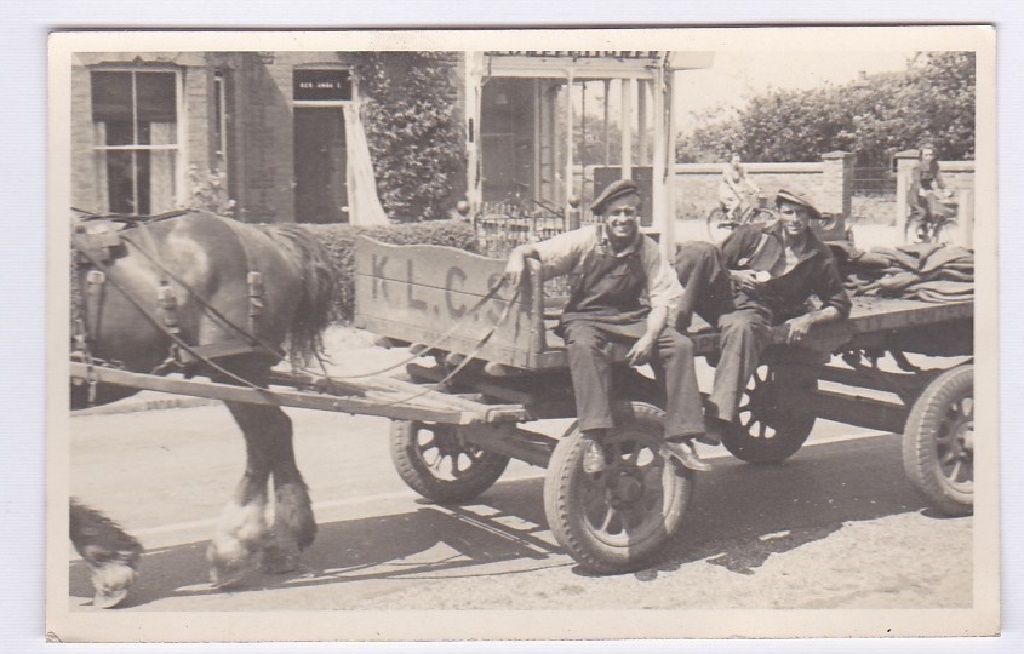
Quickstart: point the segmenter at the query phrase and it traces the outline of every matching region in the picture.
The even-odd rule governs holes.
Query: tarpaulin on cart
[[[960,302],[973,300],[974,270],[973,251],[956,245],[932,244],[915,244],[895,247],[877,247],[867,251],[850,251],[841,265],[847,290],[853,295],[915,299],[931,303]]]

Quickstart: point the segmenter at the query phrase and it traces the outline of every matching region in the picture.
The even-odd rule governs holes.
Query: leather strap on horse
[[[106,277],[101,270],[91,270],[86,274],[85,295],[84,299],[85,305],[85,339],[87,344],[95,340],[98,335],[100,309],[103,297],[103,287]]]
[[[122,232],[121,238],[147,259],[172,281],[184,288],[189,295],[201,304],[203,308],[220,321],[227,327],[246,340],[250,345],[259,347],[277,358],[283,358],[286,353],[281,349],[271,345],[262,340],[255,334],[237,325],[219,311],[182,279],[164,266],[156,257]],[[253,293],[254,280],[249,276],[248,281],[250,289],[250,303],[254,302]],[[259,287],[260,296],[262,296],[262,280],[260,280]],[[250,318],[254,315],[250,311]],[[262,310],[262,303],[259,308]]]
[[[192,346],[187,343],[178,335],[169,330],[163,322],[154,316],[121,284],[110,273],[110,268],[91,253],[77,244],[77,239],[72,234],[72,245],[98,270],[104,273],[106,280],[119,290],[126,299],[148,320],[158,329],[164,333],[176,346],[215,371],[244,386],[257,390],[263,390],[260,386],[249,381],[224,368],[199,352]]]

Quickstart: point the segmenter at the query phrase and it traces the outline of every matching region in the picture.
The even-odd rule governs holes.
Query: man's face
[[[639,205],[639,197],[634,195],[613,199],[608,205],[605,211],[604,220],[607,232],[610,238],[620,243],[625,243],[631,241],[637,233],[637,220]]]
[[[928,148],[922,149],[921,156],[922,160],[927,161],[931,161],[934,157],[934,151]]]
[[[783,202],[779,204],[778,212],[780,217],[780,221],[787,234],[791,236],[797,236],[801,235],[808,229],[811,218],[811,214],[805,207],[787,202]]]

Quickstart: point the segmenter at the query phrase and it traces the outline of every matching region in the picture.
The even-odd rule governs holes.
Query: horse
[[[79,221],[72,231],[72,356],[96,366],[111,366],[134,372],[199,374],[221,382],[266,389],[272,368],[286,358],[302,366],[323,355],[323,333],[329,321],[334,282],[328,255],[305,226],[294,224],[250,224],[204,212],[189,210],[141,220],[127,217],[93,216]],[[308,491],[294,456],[291,419],[277,406],[228,401],[226,405],[245,438],[246,471],[221,514],[207,550],[211,581],[217,588],[236,584],[253,571],[286,572],[296,569],[301,552],[314,541],[316,526]],[[100,513],[72,499],[70,506],[70,537],[76,549],[91,568],[96,606],[111,607],[122,603],[135,576],[142,549],[138,541]],[[138,392],[132,388],[72,379],[71,409],[114,401]],[[265,516],[271,477],[274,485],[274,514],[270,526]]]

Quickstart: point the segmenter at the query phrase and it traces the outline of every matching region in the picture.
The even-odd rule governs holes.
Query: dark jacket
[[[824,307],[835,306],[843,318],[849,317],[851,300],[845,289],[835,260],[830,249],[809,229],[804,249],[797,254],[799,261],[794,268],[761,284],[752,292],[737,290],[734,299],[736,309],[753,308],[769,312],[772,322],[780,322],[807,312],[807,300],[813,296],[818,297]],[[721,245],[724,266],[732,270],[770,271],[779,267],[784,254],[783,227],[778,223],[742,225]]]

